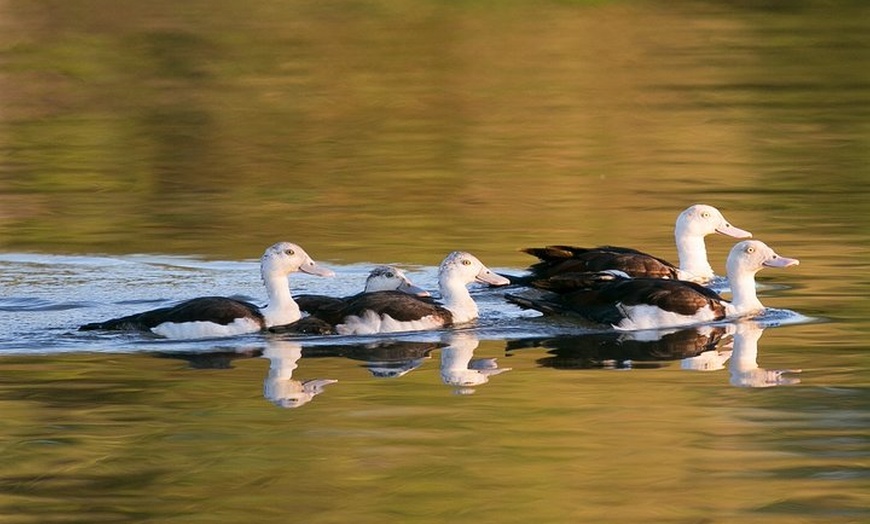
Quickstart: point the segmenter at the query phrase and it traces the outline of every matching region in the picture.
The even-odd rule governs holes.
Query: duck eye
[[[285,254],[291,256],[293,256],[295,253],[296,252],[292,249],[287,249],[286,251],[285,249]]]

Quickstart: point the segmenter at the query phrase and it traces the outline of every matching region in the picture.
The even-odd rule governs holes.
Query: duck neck
[[[454,323],[465,323],[478,317],[478,309],[467,288],[462,282],[452,280],[449,275],[442,275],[439,279],[439,288],[442,298],[444,307],[452,313]]]
[[[263,272],[263,280],[266,288],[268,299],[268,303],[266,307],[261,309],[261,313],[264,315],[266,327],[288,324],[296,321],[301,318],[301,313],[299,307],[293,299],[290,292],[289,285],[289,279],[287,275],[271,274]]]
[[[676,245],[678,253],[680,271],[685,274],[684,279],[689,280],[707,281],[714,277],[714,273],[712,268],[708,261],[704,237],[695,235],[678,228],[675,235]]]
[[[755,279],[755,272],[751,271],[736,271],[728,273],[728,280],[732,295],[732,299],[729,305],[729,316],[743,316],[756,313],[763,310],[763,306],[757,297]]]
[[[293,371],[298,367],[298,361],[301,357],[301,346],[294,345],[290,346],[285,347],[267,348],[262,355],[269,359],[270,363],[270,368],[268,376],[270,380],[291,380]]]
[[[732,371],[738,373],[754,370],[758,368],[757,360],[758,348],[758,341],[763,331],[760,329],[742,329],[738,326],[738,330],[734,335],[734,342],[730,365]]]
[[[441,354],[440,367],[443,372],[447,371],[451,372],[464,371],[468,370],[470,362],[474,354],[474,347],[449,346],[442,349]]]

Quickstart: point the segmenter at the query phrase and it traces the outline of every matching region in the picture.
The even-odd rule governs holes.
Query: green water
[[[870,8],[863,2],[434,1],[312,2],[10,0],[0,3],[0,447],[0,519],[4,522],[715,522],[865,522],[870,518],[868,357],[870,268]],[[215,293],[261,296],[254,260],[274,241],[291,240],[340,273],[336,281],[294,278],[294,290],[355,293],[366,268],[373,263],[401,262],[423,286],[434,286],[434,268],[449,250],[470,250],[492,267],[519,273],[534,260],[517,249],[554,243],[626,245],[674,260],[673,224],[678,212],[693,202],[713,203],[734,223],[802,265],[759,273],[764,304],[806,316],[808,321],[766,329],[758,344],[758,364],[770,370],[802,370],[796,385],[762,388],[734,387],[727,369],[693,373],[674,361],[623,369],[556,368],[547,347],[513,347],[560,329],[508,307],[494,291],[475,291],[483,304],[475,359],[495,358],[506,371],[471,389],[446,384],[439,369],[447,333],[437,333],[416,369],[396,378],[376,378],[363,361],[318,340],[304,342],[293,380],[336,379],[298,409],[282,409],[268,399],[269,352],[277,341],[260,337],[185,345],[138,338],[86,338],[74,332],[81,323],[145,307],[134,302]],[[710,237],[707,248],[714,268],[722,274],[731,239]]]

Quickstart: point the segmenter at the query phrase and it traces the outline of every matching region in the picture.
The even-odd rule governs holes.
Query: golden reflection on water
[[[440,379],[436,350],[431,361],[399,379],[373,379],[364,367],[352,367],[340,358],[301,358],[293,376],[337,378],[325,393],[300,409],[281,409],[262,396],[270,365],[265,358],[236,358],[227,369],[190,369],[183,360],[140,355],[5,359],[4,412],[12,424],[4,431],[16,444],[7,450],[0,506],[13,507],[36,495],[43,503],[26,511],[35,521],[73,513],[85,518],[133,516],[172,520],[186,514],[191,521],[285,518],[290,513],[328,522],[353,516],[361,523],[387,519],[516,521],[518,514],[553,522],[604,519],[610,514],[622,521],[694,519],[713,514],[787,522],[795,516],[786,506],[805,505],[818,515],[829,506],[860,512],[860,498],[836,482],[825,483],[800,471],[808,467],[823,475],[850,468],[828,456],[812,435],[841,435],[836,449],[845,452],[854,429],[824,427],[850,411],[848,395],[837,409],[814,411],[796,407],[808,393],[799,389],[768,390],[764,397],[727,386],[728,372],[685,372],[674,366],[636,371],[570,371],[536,367],[543,351],[521,351],[505,358],[501,341],[482,341],[476,356],[497,356],[514,370],[480,386],[474,395],[458,395]],[[31,413],[44,414],[43,423],[31,419]]]
[[[855,54],[835,47],[816,49],[803,70],[786,53],[804,53],[792,36],[765,28],[739,12],[725,13],[712,5],[686,10],[653,4],[462,6],[423,3],[414,8],[393,1],[347,13],[298,1],[290,9],[256,8],[239,18],[238,5],[223,1],[195,25],[187,18],[197,7],[158,4],[137,7],[126,17],[104,17],[74,4],[9,12],[21,25],[2,39],[10,54],[3,93],[10,106],[1,145],[8,154],[0,181],[2,247],[10,249],[87,252],[167,252],[250,258],[280,237],[294,240],[330,259],[346,261],[398,260],[425,265],[458,247],[500,257],[495,264],[522,264],[516,249],[534,242],[624,243],[631,245],[668,245],[675,214],[695,200],[715,203],[740,222],[771,233],[784,229],[771,214],[814,210],[770,191],[795,191],[814,186],[818,177],[844,182],[864,180],[841,164],[864,143],[853,143],[856,122],[839,121],[840,107],[823,115],[803,111],[804,104],[857,96],[851,86],[866,79]],[[838,75],[818,94],[802,84],[835,67]],[[812,16],[765,19],[764,24],[814,23]],[[835,184],[837,204],[858,206]],[[825,25],[807,30],[837,40]],[[772,53],[768,40],[796,49]],[[65,29],[49,37],[41,32],[53,23]]]

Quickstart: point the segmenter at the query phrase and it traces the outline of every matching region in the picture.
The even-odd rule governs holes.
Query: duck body
[[[632,278],[607,272],[594,273],[567,274],[534,283],[537,288],[553,292],[536,299],[528,299],[514,295],[507,295],[509,300],[523,307],[534,309],[547,313],[577,315],[593,323],[608,325],[625,330],[657,329],[662,327],[681,326],[724,319],[726,315],[724,300],[716,293],[698,284],[691,282],[650,278]]]
[[[228,336],[239,333],[256,332],[266,327],[265,318],[257,306],[248,302],[220,296],[211,296],[191,299],[170,307],[166,307],[100,322],[82,325],[80,330],[101,330],[146,331],[168,338],[202,338],[210,336]]]
[[[755,314],[765,309],[756,296],[754,276],[762,267],[786,267],[799,264],[798,260],[781,257],[760,241],[744,241],[735,245],[728,257],[727,268],[733,295],[731,302],[727,301],[714,291],[693,282],[647,278],[631,278],[620,272],[570,273],[536,281],[531,284],[545,293],[539,296],[507,295],[508,300],[520,306],[551,314],[575,314],[593,323],[609,325],[620,330],[642,330],[684,326]]]
[[[212,296],[194,298],[169,307],[160,308],[104,321],[86,324],[80,327],[82,331],[103,330],[145,331],[164,337],[182,339],[220,337],[256,332],[273,325],[291,322],[300,319],[301,313],[289,291],[288,274],[298,271],[320,276],[332,276],[334,272],[320,266],[299,246],[288,242],[280,242],[268,248],[261,259],[261,274],[270,300],[267,306],[259,307],[251,303],[226,297]]]
[[[399,291],[377,291],[358,295],[347,300],[337,308],[322,310],[314,316],[333,326],[337,334],[371,334],[389,332],[428,330],[443,327],[451,327],[454,323],[454,315],[449,309],[431,299],[415,296]]]
[[[364,293],[345,299],[335,306],[325,308],[295,324],[270,328],[274,332],[300,332],[300,325],[308,332],[333,333],[344,335],[429,330],[465,323],[477,319],[479,311],[466,286],[475,281],[497,286],[509,284],[508,279],[494,273],[470,253],[456,251],[447,256],[439,266],[439,288],[442,300],[438,302],[428,297],[416,296],[397,290]]]
[[[536,279],[546,278],[569,272],[588,272],[618,270],[632,277],[688,280],[702,283],[710,281],[715,275],[707,259],[705,237],[710,234],[717,233],[738,238],[752,237],[750,232],[732,226],[715,207],[696,203],[682,212],[677,219],[674,232],[679,261],[678,266],[665,260],[631,248],[608,246],[589,248],[561,245],[556,245],[539,248],[528,248],[521,250],[541,260],[529,267],[530,276],[515,279],[517,283],[528,283]]]
[[[427,291],[413,284],[404,271],[394,266],[382,265],[374,268],[367,277],[364,289],[361,293],[344,297],[333,297],[325,295],[311,294],[301,294],[294,298],[301,311],[309,315],[315,315],[320,312],[335,311],[350,301],[357,299],[364,294],[380,291],[399,291],[411,295],[425,297],[430,295]]]

